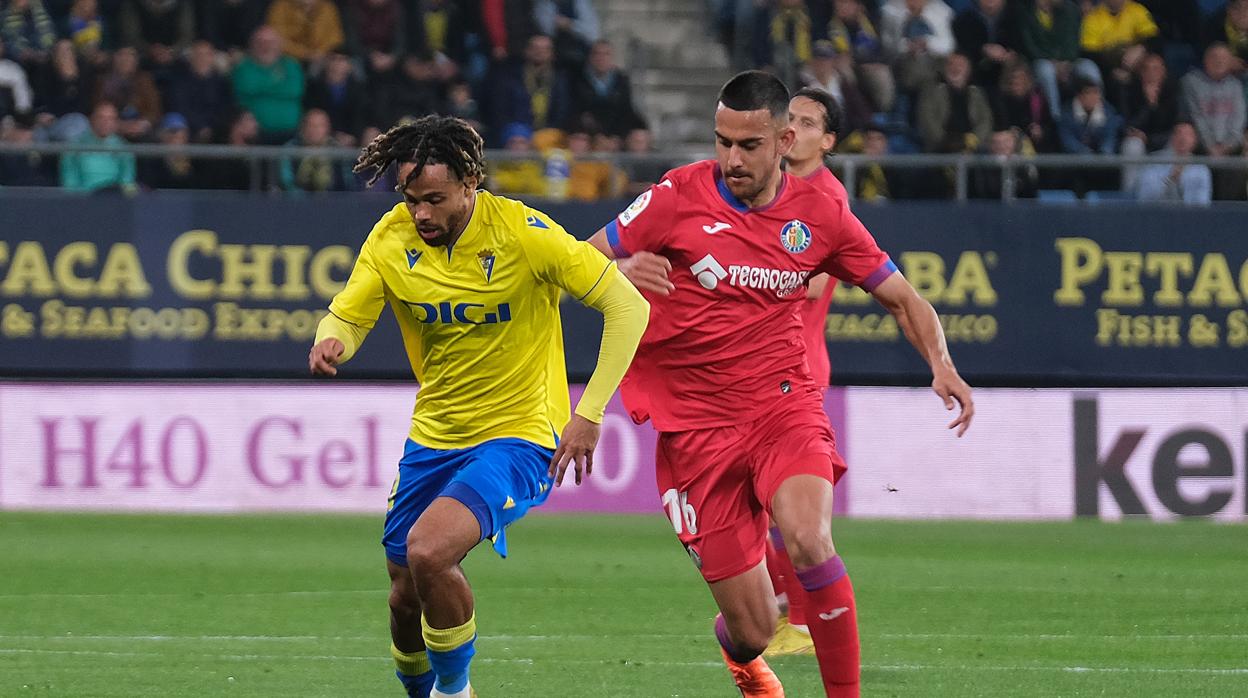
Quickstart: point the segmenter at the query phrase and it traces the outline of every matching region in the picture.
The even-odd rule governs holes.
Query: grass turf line
[[[140,516],[6,513],[0,523],[0,696],[307,696],[400,695],[389,659],[379,517],[307,516]],[[836,536],[857,588],[863,644],[864,696],[1248,696],[1248,605],[1243,603],[1248,527],[1209,524],[999,523],[837,521]],[[481,637],[472,681],[484,698],[536,696],[735,696],[710,634],[713,603],[661,516],[648,517],[530,517],[508,532],[513,558],[502,562],[487,549],[475,551],[465,566],[476,589]],[[812,657],[774,661],[791,697],[821,696]]]

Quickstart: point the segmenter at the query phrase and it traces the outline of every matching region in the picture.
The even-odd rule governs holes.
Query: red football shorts
[[[835,448],[835,437],[824,409],[821,392],[814,388],[788,395],[756,419],[736,425],[678,432],[659,433],[656,466],[658,489],[666,511],[679,538],[707,582],[722,581],[757,566],[764,557],[772,498],[782,482],[791,476],[806,474],[815,475],[835,483],[848,467]]]

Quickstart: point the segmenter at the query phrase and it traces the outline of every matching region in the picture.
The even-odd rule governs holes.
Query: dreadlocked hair
[[[466,121],[453,117],[429,115],[408,123],[397,125],[375,138],[363,149],[353,169],[355,173],[373,171],[367,185],[371,187],[395,163],[415,163],[406,181],[399,183],[401,189],[418,177],[427,164],[444,164],[456,178],[462,181],[475,177],[479,181],[485,177],[485,166],[482,138]]]

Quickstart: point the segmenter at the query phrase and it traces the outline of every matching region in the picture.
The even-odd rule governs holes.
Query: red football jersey
[[[835,282],[829,282],[819,297],[807,300],[802,311],[803,330],[807,349],[807,360],[813,377],[819,386],[826,387],[830,381],[831,366],[827,349],[825,329],[827,316],[836,286]],[[834,198],[844,202],[848,202],[848,195],[843,185],[826,167],[821,166],[803,179]]]
[[[816,385],[807,363],[800,310],[805,300],[805,281],[812,273],[825,272],[870,291],[897,269],[848,207],[809,183],[785,173],[773,202],[752,210],[735,198],[723,181],[715,161],[702,161],[671,171],[606,226],[606,235],[618,258],[644,250],[668,257],[673,268],[669,277],[676,289],[667,297],[648,296],[652,306],[650,323],[621,392],[635,421],[650,417],[659,431],[679,431],[736,424],[755,418],[787,392]]]

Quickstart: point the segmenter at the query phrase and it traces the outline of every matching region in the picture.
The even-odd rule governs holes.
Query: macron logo
[[[818,615],[821,620],[827,621],[831,621],[848,612],[849,611],[848,607],[839,607],[833,609],[829,612],[825,613],[819,613]]]
[[[713,226],[704,225],[702,228],[707,234],[714,234],[727,229],[731,228],[732,225],[716,221]]]
[[[708,254],[689,268],[699,283],[707,290],[711,290],[715,289],[719,281],[727,277],[728,273],[716,259],[711,254]]]

